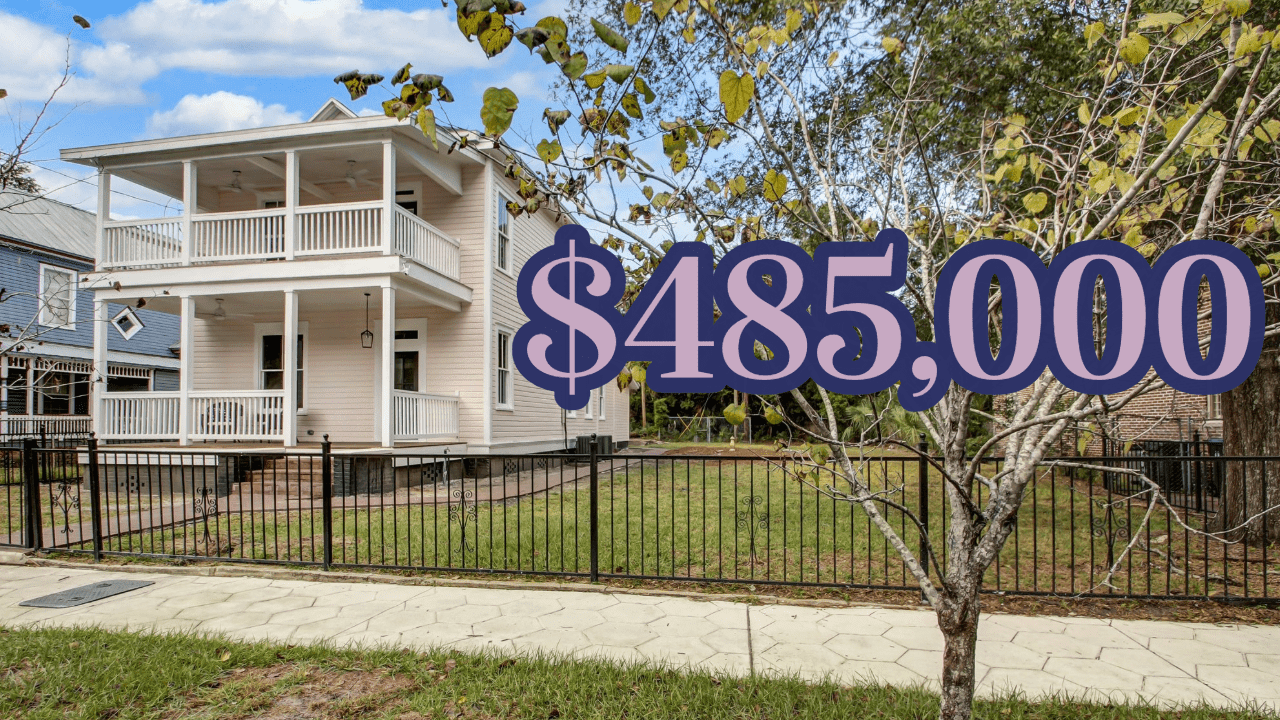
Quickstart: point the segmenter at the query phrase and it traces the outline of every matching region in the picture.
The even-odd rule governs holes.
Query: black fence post
[[[22,455],[23,465],[24,498],[26,502],[26,546],[35,551],[42,549],[43,532],[38,470],[37,441],[33,438],[26,438],[23,442],[23,451]]]
[[[322,487],[323,537],[323,569],[327,571],[331,568],[333,553],[332,511],[332,467],[331,444],[327,433],[323,436],[322,451]]]
[[[589,497],[590,505],[590,578],[592,582],[599,582],[598,545],[598,459],[597,436],[592,433],[589,452],[590,468]]]
[[[98,440],[91,434],[87,444],[88,454],[88,476],[91,510],[91,520],[92,524],[91,535],[95,562],[100,562],[103,555],[103,542],[101,528],[101,508],[100,485],[98,454]]]
[[[919,436],[918,450],[920,454],[918,460],[918,509],[920,525],[919,559],[925,574],[928,575],[929,569],[929,558],[927,550],[929,542],[928,534],[929,526],[929,499],[928,494],[929,488],[928,475],[929,464],[926,456],[929,450],[926,434],[922,432]]]

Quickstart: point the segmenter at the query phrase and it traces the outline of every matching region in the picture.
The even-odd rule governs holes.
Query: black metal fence
[[[916,581],[861,508],[831,495],[841,481],[828,468],[815,472],[792,457],[610,454],[504,455],[393,454],[322,452],[160,450],[123,446],[42,448],[29,440],[21,450],[2,451],[0,544],[77,553],[362,568],[829,586],[914,590]],[[1275,598],[1280,563],[1270,539],[1280,531],[1270,512],[1254,518],[1249,533],[1211,536],[1240,513],[1231,504],[1273,503],[1268,474],[1280,470],[1280,459],[1195,455],[1046,459],[1039,467],[1008,543],[986,578],[988,590],[1024,594],[1206,598]],[[949,516],[940,473],[926,458],[905,454],[877,456],[858,465],[862,478],[894,505],[915,510],[933,538],[945,538]],[[1149,511],[1150,496],[1132,475],[1154,467],[1178,470],[1160,482],[1171,502]],[[914,549],[922,537],[906,514],[886,507],[885,517]],[[1000,459],[982,464],[989,476],[1001,471]],[[949,561],[939,541],[938,563]]]

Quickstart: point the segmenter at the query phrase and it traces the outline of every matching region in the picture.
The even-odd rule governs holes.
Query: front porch
[[[230,444],[235,447],[316,448],[326,435],[343,450],[457,448],[461,395],[451,385],[446,365],[451,363],[447,339],[456,332],[461,315],[434,295],[398,277],[335,279],[324,288],[267,290],[263,283],[200,289],[208,294],[177,296],[152,291],[147,308],[180,315],[180,389],[168,392],[115,392],[95,382],[94,431],[102,441],[208,447]],[[110,294],[140,290],[100,290],[95,304],[104,308]]]

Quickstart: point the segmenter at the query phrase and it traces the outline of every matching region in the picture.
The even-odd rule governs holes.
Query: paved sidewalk
[[[0,625],[86,625],[156,631],[193,630],[237,638],[299,643],[327,640],[340,644],[385,644],[420,649],[432,646],[517,652],[544,650],[570,655],[664,663],[723,673],[796,673],[813,679],[827,675],[848,683],[868,680],[891,685],[936,684],[941,664],[941,637],[931,612],[867,607],[825,608],[704,601],[680,597],[618,593],[272,580],[262,578],[129,573],[31,566],[0,566]],[[1280,709],[1280,627],[1269,627],[991,615],[982,618],[978,656],[981,694],[1019,690],[1031,698],[1064,691],[1074,697],[1161,703],[1203,702],[1224,708],[1255,700]],[[152,580],[153,586],[71,609],[57,610],[18,607],[19,601],[113,577]]]

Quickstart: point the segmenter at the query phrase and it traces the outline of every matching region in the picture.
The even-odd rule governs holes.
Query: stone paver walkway
[[[810,678],[828,676],[850,683],[866,680],[895,685],[936,684],[941,664],[941,637],[931,612],[867,607],[821,608],[695,600],[681,597],[616,593],[273,580],[264,578],[128,573],[30,566],[0,566],[0,625],[95,625],[109,628],[164,631],[193,630],[237,638],[299,643],[326,640],[341,644],[386,644],[417,649],[434,646],[507,652],[551,651],[568,655],[673,664],[727,674],[794,673]],[[978,655],[980,692],[987,694],[1018,690],[1031,697],[1063,692],[1075,697],[1161,703],[1204,702],[1225,708],[1252,701],[1280,709],[1280,627],[1269,627],[992,615],[982,619]],[[113,577],[152,580],[155,585],[76,608],[61,610],[18,607],[19,601]]]

